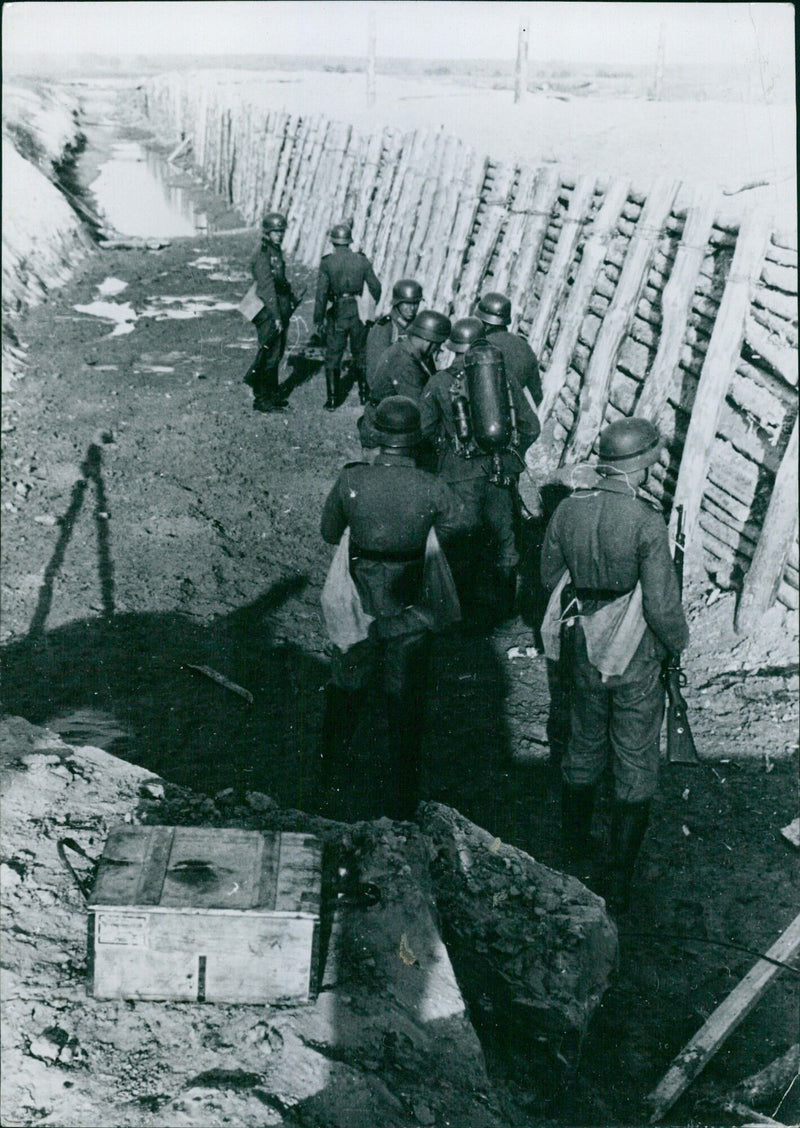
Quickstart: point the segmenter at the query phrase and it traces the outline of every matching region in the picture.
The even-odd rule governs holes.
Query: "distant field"
[[[364,71],[367,63],[364,57],[247,55],[228,56],[194,55],[169,56],[103,56],[87,54],[60,57],[44,54],[22,56],[10,54],[3,58],[6,75],[50,76],[54,77],[148,75],[169,70],[236,69],[263,71],[314,71],[344,73]],[[794,74],[773,74],[767,70],[758,74],[725,64],[699,66],[665,65],[661,96],[663,100],[793,102],[795,98]],[[561,61],[529,64],[528,88],[562,91],[573,96],[629,97],[640,98],[652,95],[655,77],[654,63],[636,66],[576,65]],[[378,57],[375,68],[379,74],[426,77],[497,89],[509,89],[513,81],[513,60],[427,60]]]

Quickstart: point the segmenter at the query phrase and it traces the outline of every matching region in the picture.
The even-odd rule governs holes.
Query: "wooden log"
[[[594,348],[582,391],[576,428],[567,445],[564,459],[569,462],[583,461],[590,453],[602,423],[609,384],[619,350],[640,298],[654,246],[679,189],[678,181],[658,181],[649,195],[640,219],[636,234],[632,237],[627,256],[614,297],[604,320]]]
[[[531,283],[542,253],[542,244],[560,189],[560,177],[557,169],[552,166],[544,166],[537,171],[535,182],[527,181],[525,198],[526,214],[519,245],[519,250],[514,260],[508,283],[507,293],[512,305],[512,328],[517,326],[523,318],[528,319],[532,311]]]
[[[761,279],[765,285],[789,295],[797,296],[798,280],[797,266],[785,266],[774,263],[765,258],[762,270]]]
[[[357,205],[354,212],[353,240],[355,245],[363,249],[369,255],[373,249],[367,238],[367,221],[371,214],[373,199],[378,200],[383,180],[382,163],[382,154],[389,143],[389,131],[384,130],[370,135],[366,142],[362,139],[357,165],[360,170],[360,180],[361,190],[356,192]],[[375,223],[370,223],[371,233],[376,229]]]
[[[506,219],[509,200],[516,173],[515,167],[511,162],[496,166],[493,184],[488,194],[484,193],[485,209],[479,220],[479,225],[472,245],[469,249],[465,266],[459,284],[459,298],[471,305],[479,296],[486,270],[501,234],[502,227]]]
[[[776,290],[768,288],[762,285],[756,285],[753,300],[755,304],[767,310],[796,327],[798,314],[798,305],[796,296],[788,295]]]
[[[771,239],[765,256],[768,261],[782,265],[792,267],[796,270],[798,267],[798,253],[796,249],[789,250],[779,246]]]
[[[630,181],[619,179],[612,183],[592,226],[583,248],[581,263],[562,314],[557,338],[543,380],[543,401],[540,408],[540,419],[544,421],[551,410],[564,379],[583,323],[586,307],[591,298],[597,276],[600,270],[608,241],[616,225],[622,208],[628,196]]]
[[[676,495],[676,506],[684,505],[684,526],[687,546],[691,545],[692,537],[721,412],[744,337],[744,329],[754,284],[759,272],[769,234],[767,218],[755,212],[747,218],[742,226],[726,288],[704,363],[681,461],[681,466]]]
[[[796,419],[791,436],[776,476],[769,506],[756,550],[747,573],[735,617],[735,628],[738,634],[749,634],[763,615],[774,603],[796,533],[798,520],[797,501],[798,475],[797,463],[798,453],[798,424]]]
[[[486,158],[479,157],[473,150],[469,150],[470,158],[465,175],[464,191],[460,195],[454,224],[452,241],[448,245],[447,254],[440,273],[440,291],[450,296],[450,306],[455,316],[461,316],[470,309],[475,296],[461,291],[461,282],[464,264],[464,249],[477,221],[477,213],[487,165]]]
[[[547,337],[558,302],[562,295],[579,240],[582,235],[594,194],[595,178],[590,175],[580,177],[572,194],[557,248],[549,269],[529,339],[533,351],[539,356]]]
[[[798,355],[796,347],[793,349],[782,346],[779,340],[769,334],[755,319],[751,311],[745,327],[745,341],[770,367],[777,374],[791,386],[798,387]]]
[[[442,299],[439,294],[450,241],[454,233],[457,220],[461,193],[471,191],[466,178],[474,153],[457,138],[450,138],[443,173],[437,185],[429,236],[421,246],[417,270],[425,293],[431,295],[438,308],[442,307]],[[452,294],[446,293],[445,308],[449,310]]]
[[[761,959],[716,1009],[703,1026],[678,1055],[657,1087],[647,1098],[652,1110],[649,1123],[654,1124],[664,1116],[704,1067],[725,1040],[753,1008],[780,970],[776,963]],[[796,957],[800,949],[800,913],[767,952],[768,960],[787,963]]]
[[[794,349],[798,349],[798,334],[796,325],[788,322],[762,307],[753,306],[750,311],[752,320],[764,328],[772,335],[776,336],[782,344]]]

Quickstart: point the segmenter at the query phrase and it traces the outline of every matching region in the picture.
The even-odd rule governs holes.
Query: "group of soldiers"
[[[322,734],[323,785],[330,790],[344,763],[368,691],[379,672],[388,713],[392,776],[385,813],[410,819],[420,798],[421,752],[432,619],[427,590],[431,529],[445,551],[462,604],[469,606],[476,575],[492,574],[498,622],[515,614],[521,510],[516,486],[527,450],[541,432],[536,409],[543,397],[537,359],[523,336],[510,332],[512,305],[502,293],[484,293],[471,316],[453,321],[440,311],[422,309],[423,289],[413,278],[394,283],[390,311],[369,326],[360,318],[359,303],[365,288],[377,304],[383,289],[367,256],[351,249],[352,227],[342,222],[329,232],[334,248],[320,263],[314,311],[314,330],[325,342],[326,410],[335,410],[343,401],[342,358],[349,343],[352,376],[364,409],[357,431],[370,460],[346,465],[326,498],[321,521],[322,538],[335,546],[349,529],[349,572],[362,608],[371,621],[367,635],[345,649],[334,648]],[[568,863],[582,866],[598,851],[590,831],[598,788],[608,767],[613,777],[614,800],[609,849],[599,872],[600,887],[615,913],[628,908],[634,865],[646,828],[657,779],[664,695],[660,677],[663,660],[686,647],[689,637],[662,513],[639,492],[662,451],[662,439],[652,423],[632,418],[612,424],[601,433],[593,479],[560,502],[546,527],[539,572],[550,599],[545,617],[553,640],[552,666],[569,709],[566,722],[550,727],[552,755],[560,762],[563,846]],[[284,410],[277,377],[295,299],[280,248],[287,220],[276,212],[264,217],[262,242],[252,264],[262,310],[255,319],[260,349],[248,375],[256,411]],[[448,367],[436,368],[442,345],[452,354]]]

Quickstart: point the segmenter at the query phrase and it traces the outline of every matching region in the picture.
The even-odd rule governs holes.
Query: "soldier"
[[[394,783],[392,814],[399,818],[411,817],[419,797],[420,753],[426,689],[426,663],[430,621],[419,606],[426,541],[431,527],[444,539],[464,523],[457,497],[439,478],[416,467],[414,454],[422,438],[417,404],[403,396],[390,396],[379,405],[374,423],[380,438],[380,448],[372,463],[348,463],[325,501],[320,530],[326,543],[337,544],[346,528],[350,528],[350,570],[365,612],[374,617],[368,638],[345,651],[334,650],[323,728],[322,748],[325,779],[330,784],[332,761],[345,751],[354,732],[363,691],[376,668],[382,663],[383,685],[387,698]]]
[[[541,581],[554,592],[544,622],[556,620],[579,614],[574,626],[561,632],[561,644],[572,667],[571,730],[562,763],[562,830],[566,851],[574,861],[591,853],[590,827],[596,792],[608,758],[613,768],[614,795],[609,864],[603,887],[612,912],[625,912],[629,905],[634,864],[647,827],[651,801],[656,789],[659,758],[659,736],[664,708],[664,690],[659,676],[666,653],[682,651],[688,643],[688,632],[661,508],[638,493],[663,446],[657,429],[648,421],[634,418],[612,423],[600,435],[596,483],[576,490],[559,504],[547,528],[542,553]]]
[[[513,613],[519,557],[516,544],[514,495],[515,481],[524,465],[523,454],[539,435],[539,421],[513,376],[506,375],[516,411],[519,443],[515,453],[510,451],[502,456],[503,475],[512,479],[511,485],[499,485],[490,480],[492,469],[492,455],[481,452],[474,440],[459,437],[454,416],[454,401],[462,397],[469,403],[465,363],[467,352],[476,344],[486,344],[483,322],[474,316],[455,321],[446,347],[456,355],[450,368],[438,371],[425,388],[420,405],[423,435],[436,444],[440,452],[439,473],[458,495],[465,506],[473,533],[485,527],[495,543],[495,572],[501,594],[500,609],[502,618]]]
[[[314,314],[315,331],[325,336],[325,363],[327,398],[324,406],[326,410],[333,410],[341,403],[340,370],[342,357],[349,338],[352,366],[358,385],[361,402],[366,402],[367,393],[365,372],[366,326],[360,321],[357,300],[361,296],[365,282],[375,302],[380,299],[381,285],[374,272],[371,263],[363,253],[350,250],[349,245],[352,239],[351,227],[346,222],[331,228],[330,238],[336,250],[322,257],[319,271]]]
[[[392,292],[392,310],[379,318],[369,330],[366,348],[366,378],[368,387],[372,386],[377,365],[384,352],[407,332],[418,311],[423,295],[421,285],[414,280],[404,279],[395,283]]]
[[[537,408],[542,401],[542,389],[537,358],[527,341],[520,335],[509,332],[507,328],[511,321],[511,304],[508,298],[498,292],[491,292],[483,295],[478,304],[476,314],[484,323],[488,342],[503,353],[507,375],[511,376],[519,386],[527,388]]]
[[[264,307],[254,318],[258,336],[259,351],[244,380],[253,390],[253,409],[262,412],[284,411],[289,401],[278,392],[279,368],[286,345],[288,323],[297,304],[287,277],[281,246],[287,225],[285,217],[278,212],[266,214],[262,221],[262,239],[260,247],[252,261],[251,270],[256,282],[256,292]]]
[[[419,403],[424,388],[430,377],[435,355],[439,348],[448,338],[452,322],[444,315],[436,311],[424,310],[417,313],[407,330],[406,335],[400,338],[384,352],[377,365],[370,391],[370,403],[376,405],[388,395],[405,395]]]

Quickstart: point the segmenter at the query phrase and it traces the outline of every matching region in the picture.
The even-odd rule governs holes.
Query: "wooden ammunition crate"
[[[153,999],[242,1003],[300,1003],[316,992],[322,849],[319,839],[300,833],[259,833],[245,830],[122,825],[111,830],[101,859],[89,903],[89,943],[90,993],[99,998]]]

